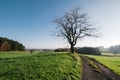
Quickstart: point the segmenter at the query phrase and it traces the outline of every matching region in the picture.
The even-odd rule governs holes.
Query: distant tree
[[[30,51],[31,55],[34,51],[34,49],[31,49]]]
[[[56,52],[62,52],[61,49],[58,48],[58,49],[53,50]]]
[[[4,42],[3,39],[0,38],[0,48],[3,43]]]
[[[111,46],[109,49],[110,52],[114,54],[116,54],[120,53],[120,45],[114,45],[116,46]]]
[[[76,44],[79,38],[80,39],[81,39],[85,37],[96,37],[99,35],[97,34],[96,33],[96,28],[94,28],[92,24],[90,24],[88,20],[87,15],[82,13],[80,15],[80,8],[76,8],[67,13],[63,16],[55,19],[54,22],[55,24],[56,22],[57,28],[57,32],[55,34],[58,36],[56,37],[61,37],[67,40],[70,45],[71,49],[70,47],[70,52],[73,53],[74,53],[74,47]]]
[[[25,48],[20,42],[18,49],[20,51],[24,51],[25,49]]]
[[[1,47],[1,51],[10,51],[11,50],[10,46],[7,41],[6,41],[2,43],[0,49]]]
[[[53,51],[57,52],[69,52],[69,48],[58,48]]]

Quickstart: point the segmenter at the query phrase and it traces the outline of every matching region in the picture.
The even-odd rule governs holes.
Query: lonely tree
[[[74,8],[74,9],[70,11],[63,16],[55,19],[54,22],[55,24],[56,22],[57,28],[57,35],[58,37],[62,37],[67,40],[70,45],[71,49],[70,47],[70,52],[73,53],[74,53],[74,47],[76,44],[79,38],[80,39],[86,37],[94,37],[96,36],[95,31],[96,33],[96,27],[95,29],[91,23],[89,23],[89,22],[86,14],[80,13],[80,8]]]

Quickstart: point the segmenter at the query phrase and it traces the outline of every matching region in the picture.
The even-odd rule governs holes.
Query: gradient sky
[[[75,46],[92,46],[94,47],[99,46],[110,47],[111,45],[115,45],[120,44],[120,0],[0,0],[0,37],[7,37],[7,38],[19,41],[19,42],[24,44],[26,48],[51,48],[68,47],[68,43],[64,40],[61,38],[57,38],[54,36],[52,36],[52,32],[54,31],[56,26],[53,22],[53,20],[57,17],[64,15],[64,13],[75,7],[79,6],[83,9],[81,10],[83,13],[87,13],[92,23],[95,23],[96,26],[99,27],[101,33],[101,37],[97,38],[86,38],[78,41],[77,45]]]

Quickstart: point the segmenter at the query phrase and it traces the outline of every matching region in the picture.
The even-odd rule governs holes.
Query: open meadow
[[[108,68],[112,71],[114,72],[120,76],[120,55],[106,54],[104,54],[101,56],[87,55],[88,56],[95,59],[102,64]]]
[[[59,53],[51,52],[42,52],[30,54],[29,52],[0,52],[0,80],[80,80],[81,76],[81,63],[80,59],[76,58],[68,53],[62,53],[64,52]]]

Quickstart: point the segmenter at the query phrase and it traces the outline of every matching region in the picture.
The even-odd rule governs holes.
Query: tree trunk
[[[70,52],[73,53],[74,53],[74,46],[75,45],[71,44]]]

